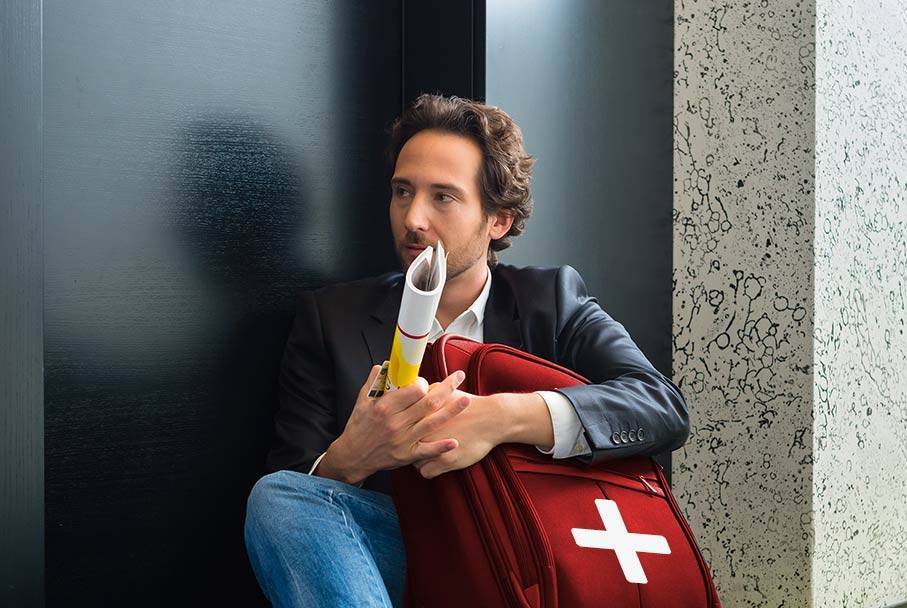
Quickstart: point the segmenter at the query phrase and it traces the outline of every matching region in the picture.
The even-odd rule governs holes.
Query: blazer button
[[[636,430],[630,430],[628,434],[630,442],[636,442],[637,440],[637,435]]]
[[[620,435],[621,441],[621,443],[626,443],[630,440],[629,439],[627,431],[621,431]]]
[[[614,432],[611,437],[612,442],[615,444],[619,444],[621,443],[619,434],[620,433]]]
[[[637,432],[637,436],[639,441],[643,441],[644,439],[644,430],[641,426],[641,428],[639,428]]]

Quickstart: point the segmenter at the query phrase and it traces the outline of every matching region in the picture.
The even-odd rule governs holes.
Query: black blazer
[[[689,433],[687,404],[678,388],[651,365],[624,328],[601,308],[596,298],[589,296],[582,278],[573,267],[520,267],[499,263],[492,270],[492,282],[484,318],[484,342],[511,345],[567,367],[596,383],[558,389],[574,405],[593,453],[579,458],[588,462],[675,450],[683,444]],[[281,365],[275,444],[268,457],[269,470],[289,469],[307,473],[314,461],[344,429],[360,390],[373,364],[380,364],[389,356],[403,289],[403,273],[398,271],[379,276],[302,292]],[[370,476],[362,487],[390,493],[389,472],[383,471]]]

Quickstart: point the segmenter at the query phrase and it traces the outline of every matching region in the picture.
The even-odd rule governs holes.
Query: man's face
[[[490,240],[502,236],[510,226],[508,222],[502,233],[493,220],[494,216],[484,217],[478,179],[483,155],[478,145],[467,137],[426,129],[411,137],[400,151],[391,183],[392,191],[389,213],[396,251],[405,272],[424,247],[442,241],[448,254],[447,278],[450,280],[478,263],[485,263]]]

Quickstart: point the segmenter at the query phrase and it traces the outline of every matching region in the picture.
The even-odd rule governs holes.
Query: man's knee
[[[289,519],[298,521],[304,518],[307,511],[319,508],[319,503],[328,503],[325,480],[319,477],[286,470],[282,470],[266,475],[259,479],[253,487],[247,501],[245,528],[247,537],[251,534],[274,534],[286,529],[283,523]]]

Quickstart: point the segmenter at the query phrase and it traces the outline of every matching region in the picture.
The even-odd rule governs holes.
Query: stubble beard
[[[446,281],[451,281],[474,266],[478,262],[483,259],[487,260],[488,245],[482,246],[482,242],[484,238],[485,223],[482,223],[474,235],[474,238],[466,244],[461,252],[448,251],[447,260],[447,268]],[[405,254],[398,248],[398,256],[401,262],[404,275],[414,260],[410,261],[406,261],[402,256]]]
[[[479,260],[487,258],[487,249],[481,249],[476,252],[469,251],[468,260],[462,261],[458,258],[448,258],[447,281],[451,281],[477,264]]]
[[[461,274],[476,265],[481,260],[487,260],[487,253],[489,245],[484,242],[486,222],[482,222],[470,241],[465,246],[461,256],[459,252],[448,255],[447,281],[454,279]]]

